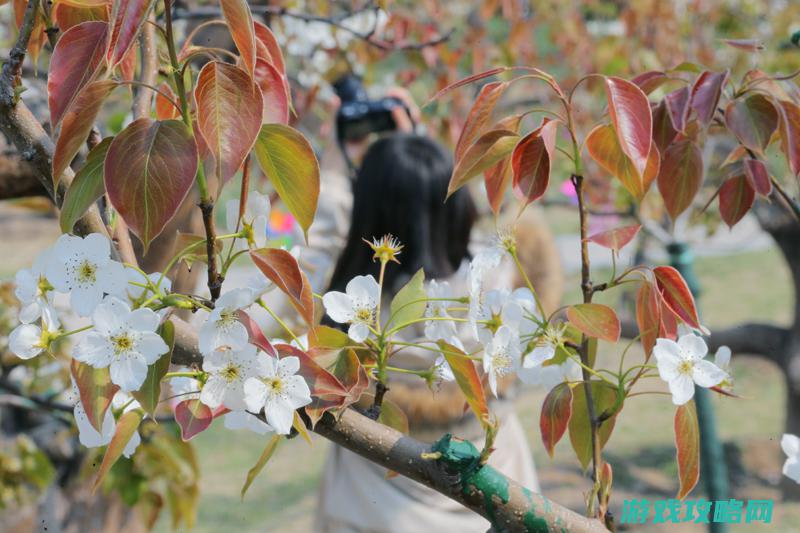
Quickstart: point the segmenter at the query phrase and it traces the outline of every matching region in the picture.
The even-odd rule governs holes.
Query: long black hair
[[[449,181],[452,171],[452,159],[448,151],[429,137],[406,134],[395,134],[378,140],[370,146],[357,173],[353,188],[354,201],[348,240],[336,266],[330,285],[330,290],[344,291],[347,282],[357,275],[373,274],[377,279],[380,265],[372,260],[373,252],[362,239],[371,240],[390,233],[405,246],[399,256],[400,264],[390,263],[386,268],[384,285],[389,294],[394,294],[418,269],[423,268],[427,279],[445,278],[453,274],[468,255],[470,233],[477,214],[475,206],[467,190],[462,188],[445,201]]]

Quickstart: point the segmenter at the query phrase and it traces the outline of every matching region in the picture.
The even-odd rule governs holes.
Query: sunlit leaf
[[[482,424],[486,424],[488,420],[489,410],[481,379],[472,360],[466,357],[463,351],[441,340],[438,343],[440,349],[451,369],[455,377],[456,382],[464,395],[467,403],[475,415]]]
[[[630,160],[622,150],[612,124],[598,126],[591,131],[587,137],[586,144],[590,156],[606,171],[618,178],[627,191],[636,199],[640,201],[647,192],[658,174],[660,166],[660,158],[656,145],[652,142],[650,157],[644,176],[640,176]]]
[[[220,0],[220,5],[235,45],[241,57],[247,71],[252,76],[255,68],[256,52],[256,45],[254,25],[250,9],[246,0]]]
[[[177,102],[177,98],[168,83],[164,82],[157,88],[171,98],[168,99],[160,93],[156,93],[155,100],[155,108],[156,118],[159,120],[164,120],[180,118],[180,109],[175,106],[172,102]]]
[[[97,21],[78,24],[63,33],[57,43],[50,61],[47,83],[51,125],[55,128],[60,122],[65,112],[81,88],[94,79],[103,63],[108,23]]]
[[[680,488],[676,497],[680,500],[684,499],[693,489],[699,480],[700,444],[699,425],[694,400],[690,400],[689,402],[677,408],[674,421],[675,441],[677,452],[677,459]]]
[[[462,158],[466,151],[474,142],[483,131],[486,125],[490,119],[494,108],[498,100],[502,95],[508,86],[508,82],[492,82],[484,85],[481,89],[465,121],[455,148],[454,160],[457,164]]]
[[[567,383],[560,383],[550,390],[543,402],[540,417],[540,428],[542,440],[546,450],[552,459],[555,445],[559,442],[566,430],[572,414],[572,391],[570,387]]]
[[[702,153],[696,144],[687,139],[675,142],[664,153],[658,177],[658,188],[664,200],[665,206],[673,221],[690,206],[701,185],[703,178],[703,166]]]
[[[288,124],[289,118],[289,94],[285,83],[285,79],[274,65],[261,58],[257,58],[254,74],[255,81],[262,92],[263,100],[263,104],[262,123],[271,123]]]
[[[639,338],[647,359],[649,359],[653,348],[659,335],[661,323],[661,310],[660,295],[657,288],[649,279],[642,282],[637,292],[636,301],[636,320],[639,331]]]
[[[198,399],[191,399],[180,402],[176,405],[174,413],[175,419],[181,430],[181,436],[184,441],[188,441],[198,434],[204,431],[209,427],[213,420],[214,416],[210,408],[204,404]]]
[[[455,165],[448,188],[448,197],[474,177],[482,173],[510,154],[519,140],[519,136],[516,132],[508,130],[499,130],[495,129],[482,134],[465,152],[460,161]]]
[[[108,136],[90,151],[84,164],[77,172],[64,197],[63,203],[60,209],[60,225],[62,233],[71,233],[76,222],[81,218],[88,208],[102,196],[105,191],[103,176],[103,166],[108,149],[113,139]]]
[[[601,232],[588,237],[588,241],[593,242],[599,245],[617,252],[633,240],[641,229],[641,225],[635,225],[625,226]]]
[[[104,178],[106,190],[112,204],[147,249],[151,241],[160,233],[175,214],[194,183],[198,163],[197,149],[193,137],[184,123],[176,120],[154,121],[148,118],[143,118],[133,122],[113,140],[107,154],[104,167]]]
[[[570,441],[582,468],[586,470],[592,459],[592,433],[591,426],[588,416],[588,410],[584,384],[580,383],[572,392],[572,413],[568,424]],[[604,382],[592,381],[591,385],[593,401],[597,415],[604,413],[607,409],[612,408],[617,398],[617,390]],[[604,421],[599,430],[600,448],[604,447],[612,432],[615,424],[616,414],[610,418]]]
[[[420,318],[424,315],[427,305],[426,299],[427,295],[424,286],[425,275],[421,268],[415,274],[397,293],[392,300],[390,310],[392,318],[392,325],[397,326],[411,322]]]
[[[751,184],[745,175],[739,175],[727,179],[722,185],[719,190],[719,204],[720,214],[723,220],[729,227],[733,227],[751,208],[755,199],[755,191]]]
[[[539,128],[529,133],[520,140],[514,149],[511,158],[511,162],[513,174],[513,189],[516,195],[523,200],[526,205],[538,199],[543,196],[549,183],[552,160],[555,154],[557,129],[559,122],[545,118]]]
[[[112,28],[106,58],[111,69],[121,62],[139,34],[155,1],[156,0],[114,0],[111,18]]]
[[[647,97],[641,89],[629,81],[613,77],[607,77],[605,81],[609,113],[622,150],[627,155],[639,175],[643,175],[647,166],[651,151],[652,137],[652,119],[650,106]]]
[[[606,305],[593,303],[586,303],[569,306],[567,309],[566,314],[570,322],[583,333],[587,336],[604,340],[614,343],[619,339],[620,333],[620,322],[614,310]]]
[[[96,6],[90,7],[77,7],[61,1],[54,4],[52,8],[51,17],[62,33],[65,32],[74,26],[84,22],[95,21],[100,21],[107,22],[109,15],[106,5],[106,0],[101,0]],[[91,5],[91,2],[86,3]]]
[[[291,127],[280,124],[266,124],[261,127],[255,147],[256,158],[262,170],[275,188],[278,194],[289,210],[295,217],[306,233],[314,218],[316,212],[319,193],[319,165],[311,145],[301,133]]]
[[[243,499],[247,491],[257,476],[263,469],[274,453],[281,440],[281,436],[277,434],[271,437],[262,453],[254,466],[248,471],[245,482],[240,493],[242,499]]]
[[[311,286],[307,278],[300,268],[295,258],[288,251],[276,248],[263,248],[249,252],[256,267],[284,293],[288,296],[292,304],[309,326],[313,326],[314,318],[314,306]]]
[[[653,269],[655,275],[658,288],[665,304],[683,321],[689,325],[697,329],[702,329],[700,325],[695,303],[694,298],[686,282],[680,273],[674,268],[670,266],[660,266]]]
[[[256,57],[271,63],[281,76],[285,76],[285,65],[283,55],[279,43],[271,30],[261,22],[254,21],[254,30]]]
[[[137,430],[142,420],[143,416],[142,412],[138,409],[125,412],[117,422],[115,432],[107,448],[93,486],[93,492],[99,486],[111,468],[122,455],[126,446]]]
[[[726,125],[742,144],[756,153],[763,153],[770,141],[772,135],[778,125],[778,114],[772,102],[766,97],[760,94],[753,94],[745,98],[734,100],[728,104],[725,113]]]
[[[104,368],[95,368],[73,359],[71,363],[70,371],[78,389],[81,403],[89,421],[97,431],[101,432],[104,419],[113,398],[120,387],[111,382],[108,366]]]
[[[63,173],[77,154],[89,135],[102,105],[117,85],[114,80],[98,80],[90,83],[83,87],[76,96],[63,117],[60,133],[56,141],[53,157],[53,175],[54,183],[58,184]]]
[[[492,210],[495,215],[499,215],[505,193],[512,180],[513,170],[511,164],[511,158],[505,157],[484,171],[484,180],[487,197]],[[518,114],[504,118],[495,125],[493,129],[499,129],[512,131],[518,134],[520,123],[524,115]]]

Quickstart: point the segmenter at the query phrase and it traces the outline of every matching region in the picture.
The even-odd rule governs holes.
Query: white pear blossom
[[[521,368],[518,372],[518,376],[522,382],[530,385],[537,385],[541,386],[548,391],[560,383],[578,381],[582,379],[582,371],[580,366],[576,361],[568,356],[562,363],[556,364],[552,361],[548,364]]]
[[[456,337],[456,325],[454,321],[445,319],[450,318],[448,311],[448,307],[452,305],[453,301],[439,300],[433,300],[428,302],[425,314],[425,318],[436,318],[436,320],[430,320],[425,322],[425,335],[427,339],[434,341],[442,340],[449,342]],[[453,293],[448,282],[444,281],[438,282],[435,280],[431,280],[428,285],[427,292],[428,298],[435,299],[453,299]]]
[[[443,355],[439,355],[434,363],[434,369],[435,380],[437,383],[446,382],[451,382],[455,380],[455,377],[451,367]]]
[[[222,406],[233,411],[246,409],[244,398],[244,383],[248,378],[261,376],[265,373],[266,357],[259,353],[256,347],[251,344],[246,344],[243,348],[236,350],[225,348],[220,348],[204,357],[203,368],[209,375],[200,393],[200,401],[213,409]]]
[[[127,276],[124,266],[110,257],[110,243],[108,238],[98,233],[93,233],[83,238],[65,234],[57,240],[45,268],[46,277],[56,290],[70,294],[70,306],[79,316],[89,316],[101,302],[104,294],[109,294],[122,296],[127,287]]]
[[[199,329],[199,348],[202,354],[209,354],[218,348],[225,346],[235,350],[240,350],[247,344],[248,340],[247,328],[238,320],[237,312],[251,306],[256,299],[252,290],[248,288],[236,288],[222,295],[217,301],[206,322]]]
[[[493,394],[497,397],[497,380],[501,377],[518,371],[520,366],[520,358],[519,341],[514,331],[508,326],[501,326],[494,335],[490,341],[485,347],[483,357],[483,368],[488,377],[490,388]]]
[[[154,311],[144,308],[133,310],[123,301],[114,297],[109,297],[95,309],[92,317],[95,327],[76,346],[73,353],[75,359],[97,368],[109,367],[111,381],[119,386],[124,393],[140,389],[147,373],[147,367],[169,350],[168,346],[156,332],[159,324],[159,317]]]
[[[246,411],[232,411],[224,415],[223,422],[225,428],[233,430],[247,430],[262,435],[267,434],[273,431],[272,427],[260,419],[255,415]]]
[[[47,249],[38,256],[30,269],[22,269],[15,274],[15,295],[20,302],[19,320],[24,324],[30,324],[43,317],[47,319],[49,324],[58,324],[57,314],[53,304],[54,296],[53,287],[45,277],[44,269],[52,254],[52,249]]]
[[[677,343],[668,339],[658,338],[653,351],[661,378],[668,383],[672,396],[673,404],[678,405],[683,405],[693,397],[695,384],[702,387],[712,387],[719,384],[725,379],[726,373],[705,358],[708,350],[706,343],[701,337],[693,334],[688,334],[679,338]]]
[[[111,408],[121,408],[125,406],[124,412],[140,408],[140,404],[122,392],[118,392],[114,397],[111,405],[105,413],[100,433],[96,430],[89,420],[82,403],[77,401],[73,411],[78,431],[79,443],[88,448],[94,448],[109,445],[116,431],[116,422]],[[141,442],[141,437],[136,430],[122,452],[125,457],[131,457]],[[77,390],[73,395],[77,395]]]
[[[300,367],[299,357],[289,356],[278,359],[266,356],[266,363],[264,375],[258,378],[250,378],[245,381],[244,387],[247,410],[258,415],[263,409],[267,423],[279,434],[288,434],[292,426],[295,410],[311,403],[310,389],[302,376],[296,374]]]
[[[380,294],[380,287],[372,275],[367,276],[357,276],[348,282],[345,293],[332,291],[324,295],[323,302],[327,313],[335,322],[351,324],[347,333],[351,339],[357,342],[363,342],[369,335],[369,326],[374,325],[376,318],[376,310]]]
[[[57,316],[46,314],[42,316],[41,325],[33,324],[21,324],[11,331],[9,338],[9,350],[22,359],[30,359],[36,356],[44,350],[48,348],[52,339],[58,332],[59,326]],[[55,323],[50,322],[55,319]]]
[[[522,321],[523,309],[516,301],[511,298],[511,292],[505,289],[497,289],[486,292],[480,304],[470,309],[469,317],[476,339],[483,344],[488,344],[499,327],[504,325],[509,327],[519,336],[519,327]]]
[[[267,242],[267,228],[271,209],[269,196],[256,191],[251,191],[248,195],[244,213],[237,230],[239,211],[239,198],[231,199],[226,204],[226,225],[229,233],[235,233],[239,231],[245,231],[246,237],[242,239],[237,239],[237,245],[240,249],[248,247],[259,248],[265,247]]]
[[[503,231],[494,236],[489,245],[483,248],[475,255],[470,263],[468,278],[470,283],[470,295],[480,292],[482,287],[485,275],[500,265],[502,259],[508,255],[509,245],[513,244],[513,236],[507,231]]]
[[[714,364],[725,373],[725,377],[718,385],[720,389],[726,392],[729,392],[733,390],[733,379],[730,364],[732,353],[729,347],[725,346],[720,346],[714,356]]]
[[[782,473],[800,485],[800,437],[790,434],[783,434],[781,442],[782,451],[788,456],[783,466]]]

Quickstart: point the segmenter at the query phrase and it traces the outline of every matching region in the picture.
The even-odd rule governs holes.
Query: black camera
[[[370,100],[360,79],[354,75],[349,74],[342,77],[333,84],[334,91],[341,100],[341,105],[336,116],[337,134],[340,141],[355,141],[363,139],[369,134],[396,130],[397,126],[392,115],[392,110],[401,107],[410,115],[409,110],[399,98],[387,97],[377,100]]]

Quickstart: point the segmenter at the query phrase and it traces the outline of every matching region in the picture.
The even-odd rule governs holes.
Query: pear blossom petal
[[[691,377],[685,374],[679,374],[678,376],[669,382],[669,387],[672,394],[672,400],[675,405],[682,405],[688,402],[694,395],[694,382]]]
[[[353,302],[347,294],[341,292],[334,291],[326,293],[323,297],[323,304],[328,315],[337,323],[349,323],[354,317]]]
[[[367,276],[356,276],[347,283],[346,292],[355,301],[368,302],[377,302],[380,295],[380,286],[371,274]]]
[[[109,366],[111,381],[120,386],[120,390],[124,392],[129,392],[138,390],[145,380],[147,373],[147,364],[141,356],[136,355],[132,355],[113,361]]]
[[[264,410],[266,419],[268,424],[275,429],[276,433],[281,434],[288,434],[291,430],[295,408],[286,400],[278,396],[268,396]]]
[[[279,377],[284,378],[296,374],[300,367],[300,361],[298,357],[294,356],[283,357],[278,360],[276,373]]]
[[[21,324],[12,331],[9,336],[9,349],[21,359],[31,359],[43,351],[43,347],[39,346],[41,342],[42,331],[39,326],[32,324]]]
[[[348,331],[348,335],[353,341],[358,342],[362,342],[368,338],[369,334],[369,329],[367,325],[363,323],[354,323],[349,327]]]
[[[128,326],[134,329],[144,331],[155,331],[158,327],[160,321],[159,317],[152,309],[146,308],[141,308],[132,311],[128,317]]]
[[[88,448],[93,448],[107,445],[111,440],[115,431],[116,424],[113,415],[109,412],[104,416],[101,434],[93,427],[89,420],[81,403],[79,401],[75,406],[73,412],[78,430],[79,443]]]
[[[678,345],[686,357],[692,360],[697,361],[702,359],[708,354],[708,348],[706,342],[699,336],[692,334],[688,334],[678,338]]]
[[[699,360],[694,363],[692,378],[697,385],[708,388],[715,386],[722,382],[727,376],[725,372],[709,361],[705,360]]]
[[[114,349],[107,337],[96,331],[90,331],[83,338],[75,347],[72,354],[75,359],[96,368],[104,368],[109,366],[113,360]]]
[[[258,413],[264,408],[268,395],[268,388],[266,384],[260,380],[255,378],[249,378],[244,382],[245,402],[248,410],[252,413]]]
[[[782,436],[781,443],[781,447],[784,453],[790,458],[795,457],[800,457],[800,437],[787,433]]]
[[[152,332],[141,332],[136,345],[137,349],[147,363],[148,365],[154,363],[164,354],[169,351],[169,347],[159,334]]]
[[[233,430],[248,430],[258,434],[263,435],[273,432],[273,429],[266,423],[261,420],[256,416],[246,411],[232,411],[224,415],[223,419],[224,427]]]

